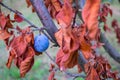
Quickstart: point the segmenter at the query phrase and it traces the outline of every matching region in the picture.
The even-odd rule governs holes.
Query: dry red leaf
[[[32,7],[32,12],[35,12],[35,10],[30,1],[31,0],[26,0],[27,5],[28,9],[31,5]]]
[[[55,65],[51,64],[50,67],[49,71],[50,73],[48,79],[49,80],[57,80],[54,78],[55,74],[55,70],[54,72]]]
[[[59,0],[51,0],[51,2],[57,12],[59,12],[61,9],[61,2],[60,4]]]
[[[23,30],[18,27],[17,29],[19,30],[21,34],[18,35],[20,36],[14,36],[13,38],[9,43],[10,46],[8,46],[10,50],[10,53],[7,64],[6,65],[9,69],[10,67],[13,59],[14,59],[16,66],[20,69],[20,73],[21,77],[24,77],[26,73],[30,70],[34,62],[34,56],[36,53],[33,48],[34,41],[33,38],[34,38],[33,33],[32,34],[29,27],[25,29],[23,29]]]
[[[120,43],[120,27],[117,21],[118,20],[113,20],[112,23],[112,27],[113,27],[116,34],[116,38],[118,39],[118,43]]]
[[[55,67],[54,63],[53,65],[52,63],[50,66],[49,72],[53,71]]]
[[[25,35],[21,36],[19,36],[14,38],[10,45],[11,48],[14,49],[18,57],[25,53],[25,52],[27,48],[28,43],[26,41],[24,38],[25,38]]]
[[[31,5],[31,4],[30,0],[26,0],[27,5],[28,9]]]
[[[101,80],[99,77],[99,76],[94,68],[91,68],[89,73],[87,75],[86,80]]]
[[[54,79],[55,73],[54,71],[53,71],[51,71],[49,76],[48,79],[49,80],[56,80]]]
[[[0,30],[0,40],[4,40],[10,37],[12,35],[9,33],[5,30]]]
[[[7,20],[4,14],[0,13],[0,26],[3,30],[6,24]]]
[[[14,14],[14,20],[19,23],[23,21],[23,18],[16,14]]]
[[[108,15],[109,13],[112,17],[112,10],[109,8],[110,4],[106,3],[107,4],[103,4],[101,7],[101,9],[99,13],[101,23],[102,22],[104,22],[104,30],[106,31],[110,31],[110,29],[106,23],[107,19],[106,18]]]
[[[86,35],[87,34],[86,29],[86,25],[81,25],[80,27],[76,28],[73,29],[74,32],[77,36],[77,40],[79,43],[80,47],[79,48],[82,52],[85,58],[87,59],[94,58],[94,56],[93,51],[91,46],[90,41],[87,40]]]
[[[6,66],[10,69],[12,62],[16,55],[15,50],[13,48],[10,52],[8,60],[6,64]]]
[[[60,4],[59,0],[44,0],[45,4],[48,9],[49,12],[54,19],[57,14],[61,9],[61,2]]]
[[[100,1],[102,0],[86,0],[85,6],[84,7],[82,11],[82,15],[84,22],[87,26],[88,33],[88,37],[92,40],[96,40],[97,38],[97,32],[99,31],[98,26],[98,18],[100,7]]]
[[[56,18],[58,22],[61,26],[62,27],[67,27],[71,26],[71,23],[75,14],[74,9],[73,11],[72,4],[67,0],[65,0],[64,3],[63,7],[62,8],[58,14],[57,13]]]
[[[93,59],[89,60],[90,61],[86,64],[85,65],[85,71],[87,74],[87,76],[86,80],[100,80],[109,78],[113,78],[115,80],[119,80],[118,76],[117,78],[117,73],[116,72],[112,72],[111,69],[111,67],[107,60],[101,56],[97,56]]]
[[[12,22],[14,22],[14,20],[10,20],[10,15],[8,13],[7,18],[7,22],[5,26],[6,29],[11,28],[13,28]]]
[[[70,28],[64,29],[66,28],[59,30],[56,34],[55,32],[55,36],[60,46],[60,49],[57,54],[56,61],[59,66],[60,66],[61,70],[63,70],[67,68],[71,68],[75,66],[77,64],[78,60],[76,59],[78,59],[78,55],[77,51],[79,47],[79,43],[77,43],[77,40],[74,34],[72,34],[72,29]]]
[[[24,77],[25,75],[31,68],[34,63],[34,56],[35,52],[32,47],[28,47],[28,49],[26,53],[25,59],[21,62],[20,67],[20,73],[21,77]]]

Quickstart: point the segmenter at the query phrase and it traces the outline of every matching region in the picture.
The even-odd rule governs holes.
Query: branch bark
[[[113,59],[119,63],[120,63],[120,55],[118,51],[112,46],[102,32],[100,36],[100,41],[105,44],[103,46],[106,51]]]
[[[57,32],[58,29],[57,28],[52,20],[52,19],[45,5],[44,6],[44,1],[42,0],[30,0],[38,16],[40,20],[44,26],[44,28],[45,26],[49,35],[50,35],[54,42],[55,43],[58,45],[56,40],[54,36],[54,33]]]

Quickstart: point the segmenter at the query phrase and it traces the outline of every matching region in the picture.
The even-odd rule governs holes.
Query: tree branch
[[[102,32],[100,36],[100,41],[105,44],[103,46],[106,51],[113,59],[119,63],[120,63],[120,55],[118,51],[112,46]]]
[[[57,32],[58,29],[57,28],[52,20],[52,19],[45,5],[44,6],[44,1],[42,0],[30,0],[38,16],[40,20],[44,26],[45,27],[47,28],[47,31],[52,38],[55,44],[56,43],[58,45],[56,40],[54,36],[55,32]]]
[[[87,62],[87,61],[82,54],[82,53],[79,49],[78,53],[79,57],[78,55],[78,62],[84,72],[84,69],[85,71],[84,66]]]

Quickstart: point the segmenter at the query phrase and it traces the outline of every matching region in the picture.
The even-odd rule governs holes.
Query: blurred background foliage
[[[6,68],[6,64],[8,56],[8,53],[5,47],[5,45],[3,41],[0,41],[0,80],[47,80],[49,73],[49,67],[50,63],[52,63],[48,57],[43,53],[43,55],[37,56],[35,57],[35,61],[34,65],[30,71],[29,71],[25,77],[21,79],[19,74],[19,70],[15,66],[13,63],[10,70]],[[31,12],[31,8],[27,8],[27,6],[25,2],[25,0],[3,0],[3,3],[7,5],[13,9],[20,11],[25,17],[36,25],[41,27],[42,25],[39,19],[36,14]],[[111,22],[113,19],[117,19],[120,25],[120,2],[119,4],[118,0],[102,0],[103,3],[107,2],[111,4],[111,8],[113,11],[113,17],[110,16],[110,14],[107,18],[107,23],[108,25],[112,30],[111,26]],[[120,73],[120,65],[111,58],[110,57],[105,51],[103,48],[101,48],[98,50],[100,54],[102,54],[107,60],[108,58],[108,60],[112,66],[112,70],[118,70]],[[117,40],[115,36],[116,36],[113,30],[110,32],[105,32],[106,37],[107,37],[112,45],[120,52],[120,44],[117,43]],[[72,80],[72,78],[68,76],[65,76],[64,73],[58,72],[57,73],[55,77],[56,78],[58,79],[56,80]],[[49,52],[50,56],[51,54],[54,58],[57,52],[58,48],[51,48],[51,45],[47,51]],[[15,23],[14,26],[18,25],[19,26],[23,28],[29,26],[26,22],[21,22],[23,23]],[[11,15],[12,19],[14,14],[8,10],[2,7],[1,7],[3,12],[7,15],[9,13],[10,13],[10,17]],[[75,68],[68,70],[73,73],[77,73],[77,71],[76,66]],[[78,80],[83,80],[85,79],[79,78],[75,79]],[[101,26],[103,26],[102,23]],[[51,44],[52,46],[52,43]]]

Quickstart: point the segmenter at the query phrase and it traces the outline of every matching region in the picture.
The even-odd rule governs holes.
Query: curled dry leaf
[[[13,60],[15,58],[16,54],[15,50],[13,48],[10,52],[8,60],[6,64],[7,67],[10,68]]]
[[[49,80],[56,80],[54,79],[55,73],[54,71],[53,71],[51,71],[49,76],[48,79]]]
[[[67,68],[71,68],[77,64],[78,60],[77,61],[78,57],[77,51],[79,47],[79,44],[78,44],[76,39],[74,35],[72,33],[70,28],[66,29],[65,28],[60,30],[55,34],[55,35],[58,42],[60,46],[60,49],[57,54],[56,61],[58,65],[59,65],[62,70],[66,69]]]
[[[93,50],[92,50],[90,42],[88,41],[85,35],[87,34],[86,29],[86,25],[81,25],[80,27],[76,28],[73,29],[74,32],[77,36],[77,40],[79,43],[80,47],[79,48],[82,52],[85,58],[87,59],[94,58]]]
[[[24,77],[26,73],[30,70],[34,62],[34,55],[35,53],[32,47],[28,47],[28,49],[26,53],[25,59],[21,62],[20,67],[20,73],[21,77]]]
[[[32,5],[30,1],[31,0],[26,0],[27,5],[28,9],[31,5],[32,7],[32,12],[35,12],[35,10]]]
[[[54,67],[55,69],[55,65],[51,64],[49,71],[50,73],[48,79],[49,80],[56,80],[54,78],[55,74]]]
[[[9,33],[5,30],[0,30],[0,40],[4,40],[10,37],[12,35]]]
[[[111,5],[107,3],[102,5],[101,4],[101,9],[99,13],[101,23],[102,22],[104,22],[104,28],[102,28],[106,31],[110,31],[110,29],[106,23],[107,21],[106,17],[107,17],[109,13],[112,17],[112,10],[108,7]]]
[[[24,38],[26,37],[24,36],[20,35],[22,36],[15,37],[11,43],[10,46],[13,50],[14,49],[18,57],[24,54],[27,48],[28,43],[26,41]]]
[[[33,32],[32,34],[29,27],[25,29],[23,29],[23,30],[19,28],[19,30],[21,34],[18,35],[20,36],[14,36],[12,40],[11,40],[9,44],[10,46],[9,45],[10,53],[7,64],[5,65],[9,68],[10,68],[13,58],[16,65],[20,70],[21,77],[24,77],[26,73],[30,70],[34,62],[34,56],[36,52],[34,51],[33,46],[34,42],[33,41],[33,37],[34,39]]]
[[[100,80],[109,78],[113,78],[115,80],[119,80],[118,76],[117,78],[117,73],[116,72],[112,72],[111,69],[111,67],[107,60],[101,56],[97,56],[93,59],[89,60],[89,62],[85,64],[85,70],[87,74],[86,80]]]
[[[72,4],[67,0],[65,0],[64,3],[63,7],[62,8],[58,14],[57,13],[56,18],[58,22],[61,26],[62,27],[67,27],[71,26],[72,21],[75,14],[74,9],[73,11]]]
[[[48,9],[49,12],[54,19],[57,14],[61,9],[61,2],[60,4],[59,0],[44,0],[45,4]]]
[[[51,0],[51,2],[57,12],[59,12],[61,9],[61,2],[60,4],[59,0]]]
[[[3,30],[6,24],[7,20],[4,14],[0,13],[0,26]]]
[[[16,14],[14,14],[14,20],[19,23],[23,21],[23,18]],[[22,14],[21,13],[21,15],[22,15]]]
[[[86,78],[86,80],[101,80],[99,77],[99,76],[94,68],[91,68],[90,72],[86,75],[88,75]]]
[[[118,20],[113,20],[112,23],[112,27],[113,27],[116,34],[117,40],[118,38],[118,43],[120,43],[120,27],[117,21]]]
[[[96,40],[98,37],[97,38],[97,33],[99,29],[98,28],[98,17],[100,8],[100,4],[101,0],[86,0],[85,6],[84,7],[82,11],[82,15],[84,22],[87,26],[88,33],[88,37],[92,40]]]

